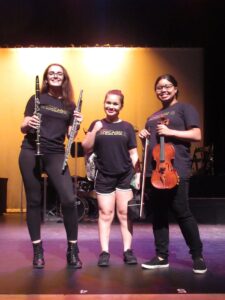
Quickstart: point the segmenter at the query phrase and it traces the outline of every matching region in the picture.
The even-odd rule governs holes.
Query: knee
[[[120,221],[126,221],[127,219],[127,211],[123,210],[117,210],[117,216]]]
[[[190,210],[191,209],[179,209],[181,210],[176,210],[174,211],[175,215],[178,220],[185,220],[191,218],[192,218],[192,214]]]
[[[64,195],[60,195],[60,200],[62,207],[74,207],[76,204],[76,199],[74,195],[72,194],[70,194],[65,192],[65,193],[62,194]]]
[[[107,210],[99,209],[99,219],[100,219],[105,222],[111,222],[113,219],[114,215],[114,211],[112,210]]]
[[[35,196],[31,196],[33,197],[27,197],[27,209],[31,208],[40,207],[41,205],[41,197]]]

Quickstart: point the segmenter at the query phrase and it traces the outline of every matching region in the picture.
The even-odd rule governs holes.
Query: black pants
[[[189,187],[189,181],[187,180],[181,179],[179,185],[173,189],[167,190],[160,190],[150,186],[150,199],[152,208],[153,216],[153,235],[154,233],[156,252],[157,256],[164,258],[168,258],[169,234],[169,229],[168,210],[170,209],[175,217],[178,223],[187,245],[189,247],[192,258],[194,258],[202,256],[202,243],[200,237],[197,223],[190,210],[189,205],[189,199],[188,195]],[[150,182],[150,179],[147,180]]]
[[[77,208],[75,204],[75,196],[73,190],[73,184],[68,167],[63,175],[61,171],[62,165],[64,158],[64,154],[45,154],[41,156],[41,169],[40,166],[40,162],[35,155],[34,151],[26,149],[22,149],[19,158],[19,164],[24,184],[27,203],[27,223],[30,236],[32,241],[41,239],[40,229],[41,225],[41,202],[42,198],[41,177],[41,170],[44,170],[47,174],[60,199],[67,238],[69,240],[77,240],[78,228],[78,223]]]

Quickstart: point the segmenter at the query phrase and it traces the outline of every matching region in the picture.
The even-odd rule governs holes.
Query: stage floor
[[[133,249],[138,258],[139,264],[134,266],[128,266],[123,263],[122,254],[123,250],[119,226],[117,222],[113,224],[111,232],[110,249],[111,256],[109,268],[98,268],[97,262],[100,249],[98,239],[98,230],[96,220],[79,222],[79,239],[80,257],[83,263],[83,268],[79,270],[67,269],[65,256],[66,250],[65,232],[63,225],[55,220],[47,221],[42,227],[42,235],[45,252],[46,267],[42,270],[33,270],[32,265],[32,248],[29,238],[24,215],[18,214],[6,214],[0,216],[0,295],[47,295],[101,295],[151,295],[206,294],[214,294],[214,298],[220,294],[224,294],[225,300],[225,225],[199,225],[204,248],[204,256],[207,263],[208,271],[205,275],[197,275],[192,272],[192,262],[185,243],[177,225],[172,224],[170,232],[170,255],[169,259],[170,265],[169,269],[155,270],[145,270],[141,268],[140,264],[151,258],[154,254],[154,248],[151,224],[147,223],[134,223],[134,230]]]

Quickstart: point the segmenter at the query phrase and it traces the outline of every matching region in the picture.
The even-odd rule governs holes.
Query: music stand
[[[82,146],[81,142],[73,142],[71,146],[71,152],[70,150],[71,155],[73,158],[80,157],[84,157],[84,150]]]
[[[84,150],[82,146],[81,142],[73,142],[71,146],[71,150],[70,153],[73,158],[75,158],[75,166],[74,183],[74,191],[75,197],[77,200],[77,175],[78,177],[77,170],[77,158],[82,157],[84,157]]]

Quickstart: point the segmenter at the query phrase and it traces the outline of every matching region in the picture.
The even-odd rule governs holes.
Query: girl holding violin
[[[149,261],[142,264],[142,268],[149,269],[165,268],[169,267],[168,257],[169,235],[169,230],[168,209],[172,211],[178,223],[193,260],[193,272],[199,274],[204,274],[207,270],[202,254],[202,243],[200,238],[198,226],[190,210],[189,205],[188,193],[189,189],[189,180],[191,168],[191,163],[190,150],[191,142],[196,142],[201,140],[201,133],[198,114],[194,107],[188,104],[178,103],[178,85],[176,80],[172,75],[166,74],[157,78],[154,86],[157,98],[161,101],[162,108],[148,118],[144,129],[140,131],[139,136],[142,140],[146,139],[149,143],[146,170],[146,184],[150,185],[149,190],[153,214],[153,231],[155,242],[155,246],[156,256]]]

